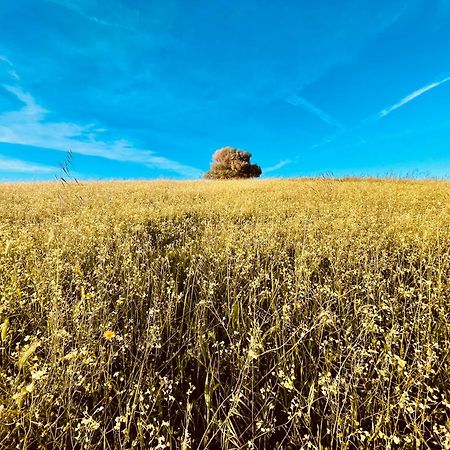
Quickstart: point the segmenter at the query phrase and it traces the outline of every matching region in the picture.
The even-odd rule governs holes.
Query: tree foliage
[[[209,171],[205,173],[205,178],[212,179],[250,178],[259,177],[262,171],[259,165],[250,163],[251,153],[230,147],[223,147],[215,152],[213,156],[213,162]]]

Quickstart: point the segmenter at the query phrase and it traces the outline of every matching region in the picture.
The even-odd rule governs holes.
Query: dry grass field
[[[450,449],[450,182],[435,181],[306,179],[302,180],[270,180],[174,182],[124,182],[73,184],[52,183],[0,185],[0,449]]]

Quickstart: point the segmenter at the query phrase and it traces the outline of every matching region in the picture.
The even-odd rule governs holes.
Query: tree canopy
[[[252,178],[260,176],[262,172],[261,168],[256,164],[250,164],[251,153],[231,147],[223,147],[215,152],[213,156],[213,162],[209,171],[205,173],[205,178],[212,179]]]

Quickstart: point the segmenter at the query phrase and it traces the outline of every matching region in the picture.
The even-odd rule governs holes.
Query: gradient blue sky
[[[3,0],[0,5],[0,180],[34,180],[54,178],[67,150],[74,152],[73,172],[81,179],[114,178],[198,178],[208,168],[214,150],[227,144],[250,151],[266,176],[357,175],[407,175],[450,177],[450,0],[343,0],[339,1],[197,0]]]

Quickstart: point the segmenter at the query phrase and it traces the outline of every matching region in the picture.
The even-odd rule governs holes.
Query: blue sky
[[[52,179],[61,172],[57,169],[69,148],[74,154],[72,172],[81,179],[152,178],[198,178],[208,169],[213,150],[228,145],[250,151],[266,177],[308,176],[325,174],[359,176],[408,175],[438,177],[450,177],[450,0],[302,0],[277,2],[265,0],[101,0],[2,0],[0,7],[0,181]]]

